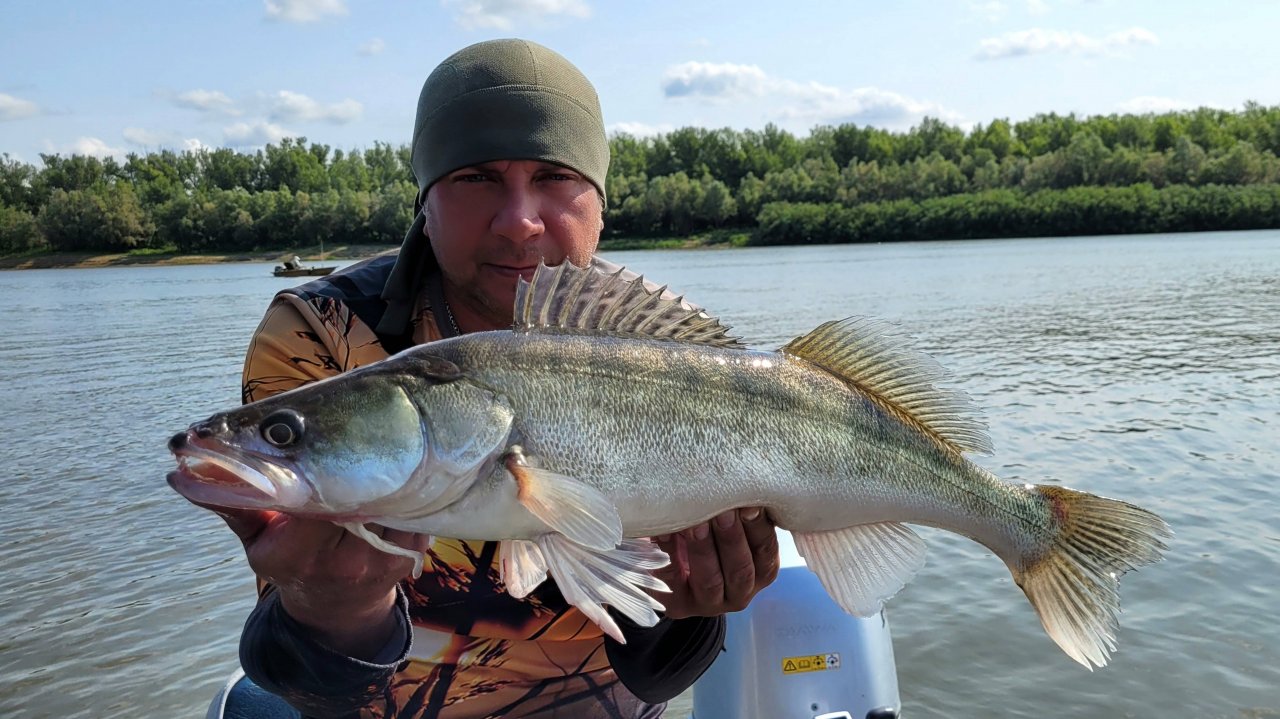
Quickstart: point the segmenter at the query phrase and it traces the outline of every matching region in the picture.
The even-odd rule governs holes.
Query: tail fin
[[[1119,609],[1118,579],[1125,572],[1161,559],[1161,553],[1166,547],[1162,540],[1173,535],[1168,525],[1157,515],[1134,505],[1056,486],[1038,486],[1033,489],[1051,505],[1058,527],[1058,536],[1047,552],[1013,571],[1014,577],[1036,610],[1047,633],[1072,658],[1089,669],[1106,665],[1110,652],[1114,651]]]

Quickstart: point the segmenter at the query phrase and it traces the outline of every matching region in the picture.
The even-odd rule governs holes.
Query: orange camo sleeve
[[[339,302],[327,298],[303,299],[294,295],[282,294],[273,300],[253,336],[248,349],[242,373],[242,399],[247,404],[387,357],[373,332]]]

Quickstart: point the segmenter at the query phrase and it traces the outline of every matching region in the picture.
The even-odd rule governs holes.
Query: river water
[[[997,453],[977,461],[1011,481],[1056,482],[1133,501],[1162,514],[1176,530],[1166,561],[1125,577],[1119,649],[1109,667],[1090,673],[1067,659],[1047,637],[1001,563],[982,547],[953,535],[929,530],[930,564],[888,605],[905,716],[1280,718],[1280,373],[1280,231],[1256,232],[698,251],[617,252],[608,256],[688,294],[757,345],[775,346],[823,321],[857,313],[901,323],[985,410]],[[167,437],[193,420],[239,401],[239,366],[247,339],[272,294],[286,285],[258,264],[0,272],[5,337],[0,354],[0,716],[196,717],[234,666],[237,633],[254,600],[253,585],[237,541],[212,514],[188,505],[165,485]]]

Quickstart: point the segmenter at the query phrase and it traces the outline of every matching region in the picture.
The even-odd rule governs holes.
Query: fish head
[[[486,458],[508,429],[456,427],[459,422],[450,422],[442,433],[424,407],[485,405],[489,394],[460,380],[463,376],[453,363],[421,356],[415,360],[383,361],[212,416],[171,437],[168,447],[178,460],[178,469],[167,476],[171,487],[190,500],[200,504],[229,507],[271,509],[311,516],[356,518],[396,509],[416,513],[464,492]],[[452,397],[462,395],[461,401],[442,402],[432,396],[443,393]]]

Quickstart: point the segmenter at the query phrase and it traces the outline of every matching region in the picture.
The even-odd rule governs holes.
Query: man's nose
[[[493,220],[493,230],[499,235],[516,242],[523,242],[540,236],[545,229],[541,216],[540,200],[536,193],[522,186],[510,187],[504,194],[503,202]]]

